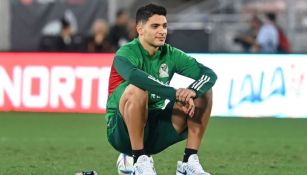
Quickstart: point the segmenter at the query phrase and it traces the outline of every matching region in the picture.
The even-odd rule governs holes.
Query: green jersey
[[[118,107],[120,99],[126,87],[130,84],[132,84],[148,92],[149,96],[149,102],[148,106],[149,110],[154,109],[161,109],[164,105],[165,99],[174,100],[176,99],[176,89],[169,86],[170,81],[175,73],[194,79],[195,81],[188,87],[196,92],[197,96],[200,96],[207,92],[214,84],[217,78],[216,74],[209,68],[199,63],[193,58],[180,50],[173,47],[168,44],[164,44],[154,55],[150,56],[146,50],[142,46],[138,38],[123,46],[116,52],[111,71],[109,82],[109,95],[107,105],[107,113],[113,113]]]

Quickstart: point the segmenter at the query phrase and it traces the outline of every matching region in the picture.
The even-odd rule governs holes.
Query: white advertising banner
[[[232,116],[255,117],[293,117],[300,118],[307,117],[307,55],[256,55],[234,54],[190,54],[200,62],[214,70],[218,74],[218,79],[213,89],[214,93],[214,103],[212,112],[214,116]],[[186,87],[190,80],[176,75],[170,84],[176,87]]]
[[[114,54],[46,53],[0,53],[0,111],[23,111],[46,112],[74,112],[97,113],[104,113],[106,105],[108,88],[108,82],[109,74]],[[226,54],[190,54],[206,66],[211,68],[217,73],[218,77],[216,84],[213,88],[214,93],[212,116],[219,116],[262,117],[280,117],[307,118],[307,55],[280,55]],[[175,74],[170,86],[179,87],[186,87],[193,81]]]

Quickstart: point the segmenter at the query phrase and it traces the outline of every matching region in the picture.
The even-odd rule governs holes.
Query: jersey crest
[[[164,64],[161,64],[159,71],[159,76],[160,78],[164,78],[169,77],[168,68],[167,64],[163,63]]]

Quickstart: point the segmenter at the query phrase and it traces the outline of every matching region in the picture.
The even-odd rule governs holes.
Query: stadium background
[[[188,0],[168,1],[156,0],[150,2],[159,3],[168,7],[169,35],[168,42],[191,54],[201,62],[217,71],[219,79],[215,87],[213,114],[201,151],[201,156],[207,170],[213,174],[266,174],[270,175],[279,174],[304,175],[307,171],[307,139],[306,135],[307,99],[306,69],[307,65],[306,51],[307,47],[307,3],[302,0],[218,0]],[[99,174],[116,174],[115,162],[118,154],[109,146],[106,139],[104,117],[108,78],[110,67],[114,53],[85,53],[81,51],[70,53],[58,53],[41,47],[41,40],[44,36],[57,35],[59,20],[63,16],[69,19],[76,33],[83,35],[88,34],[95,19],[104,18],[111,26],[115,21],[117,9],[126,8],[133,15],[138,6],[149,2],[141,0],[0,0],[0,96],[0,127],[0,175],[17,174],[72,174],[77,171],[89,169],[97,170]],[[261,16],[269,10],[278,13],[278,22],[284,30],[291,43],[291,54],[248,54],[241,52],[241,46],[232,42],[238,32],[246,28],[247,22],[251,15],[256,12]],[[184,142],[174,146],[155,157],[157,169],[160,174],[174,174],[176,161],[181,159]],[[177,76],[171,84],[177,87],[186,86],[189,80]]]

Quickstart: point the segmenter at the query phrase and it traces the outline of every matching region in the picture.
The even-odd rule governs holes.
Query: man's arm
[[[198,63],[199,65],[200,73],[196,76],[195,81],[187,88],[194,90],[196,93],[196,97],[200,96],[207,92],[208,90],[212,88],[215,83],[217,79],[217,76],[213,70],[209,68]]]
[[[172,100],[176,99],[176,90],[172,87],[166,85],[159,81],[149,74],[139,69],[135,66],[126,58],[120,56],[116,56],[113,63],[116,70],[122,78],[134,85],[140,88],[160,96],[160,97]]]
[[[189,87],[188,85],[188,89],[194,90],[196,94],[195,98],[202,95],[212,88],[215,83],[217,79],[217,76],[213,70],[196,61],[193,57],[189,56],[183,52],[177,49],[173,49],[174,57],[176,60],[176,73],[191,78],[195,80]]]

